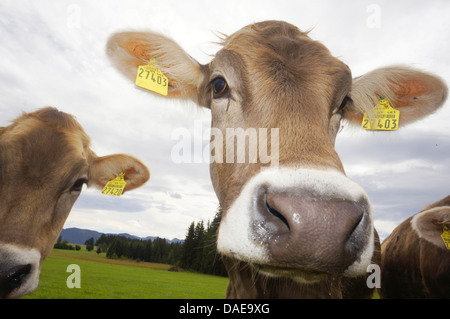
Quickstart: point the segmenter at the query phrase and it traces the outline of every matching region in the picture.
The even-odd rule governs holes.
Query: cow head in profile
[[[18,298],[37,289],[42,262],[49,254],[73,205],[80,194],[84,184],[102,187],[122,172],[127,183],[125,191],[131,190],[144,184],[150,177],[147,167],[134,157],[123,154],[118,154],[99,157],[89,147],[90,139],[76,120],[70,115],[51,108],[44,108],[34,112],[24,114],[7,127],[0,127],[0,298]]]
[[[115,66],[134,82],[138,68],[157,58],[158,68],[168,77],[168,98],[191,98],[199,105],[211,110],[213,128],[225,133],[228,128],[243,128],[239,131],[242,135],[250,128],[267,129],[266,144],[275,143],[278,151],[278,166],[261,162],[241,163],[235,154],[228,156],[235,148],[213,146],[214,150],[223,150],[223,161],[212,162],[210,168],[212,182],[223,211],[223,216],[218,233],[217,246],[225,261],[230,278],[228,297],[272,297],[301,295],[302,287],[295,292],[282,287],[326,283],[342,277],[353,277],[364,274],[374,255],[376,233],[373,226],[372,211],[368,197],[360,186],[346,177],[342,163],[334,148],[335,140],[342,118],[360,125],[364,113],[372,110],[381,96],[389,100],[394,107],[401,110],[400,126],[430,114],[443,104],[446,96],[446,87],[440,79],[432,75],[405,67],[389,67],[378,69],[354,79],[348,66],[332,55],[326,47],[292,25],[278,21],[268,21],[250,25],[223,39],[222,48],[208,65],[202,65],[182,50],[178,44],[162,35],[149,32],[124,32],[115,34],[108,40],[107,51]],[[272,127],[278,129],[278,140],[271,138]],[[337,290],[334,297],[343,295]],[[217,142],[212,136],[212,145]]]

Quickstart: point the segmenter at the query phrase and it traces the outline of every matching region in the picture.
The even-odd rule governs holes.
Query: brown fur
[[[440,216],[436,214],[437,210],[431,210],[441,207],[450,208],[450,196],[449,196],[429,206],[422,211],[401,223],[382,244],[381,275],[381,297],[386,298],[450,298],[450,251],[443,246],[438,246],[430,241],[420,236],[413,226],[413,217],[430,212],[437,218],[445,218],[441,224],[440,219],[436,219],[436,225],[431,225],[439,228],[441,234],[443,223],[448,223],[449,225],[450,210],[447,210],[446,216]],[[433,223],[433,219],[420,222]]]

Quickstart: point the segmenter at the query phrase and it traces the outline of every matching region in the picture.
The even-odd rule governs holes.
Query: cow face
[[[41,264],[50,252],[74,203],[80,194],[84,184],[101,187],[124,171],[127,184],[125,191],[138,187],[148,180],[149,172],[145,165],[131,156],[121,154],[99,157],[89,148],[89,138],[78,123],[69,115],[52,108],[46,108],[17,118],[12,125],[1,130],[0,137],[0,297],[16,298],[31,292],[37,287]]]

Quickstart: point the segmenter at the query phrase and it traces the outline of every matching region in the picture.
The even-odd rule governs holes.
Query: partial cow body
[[[450,227],[450,196],[449,196],[429,206],[420,212],[404,221],[382,242],[381,283],[381,297],[386,298],[450,298],[450,250],[446,248],[441,237],[444,226]]]
[[[101,187],[121,173],[125,172],[126,192],[144,184],[149,178],[149,172],[146,166],[134,157],[122,154],[99,157],[89,148],[90,140],[88,136],[72,116],[52,108],[44,108],[35,112],[24,114],[15,120],[12,125],[0,128],[0,298],[16,298],[32,292],[37,286],[42,262],[50,252],[74,203],[80,194],[84,183]]]
[[[279,154],[277,167],[261,162],[240,162],[227,156],[234,149],[227,149],[224,138],[222,147],[216,147],[217,139],[211,136],[211,150],[223,150],[223,154],[214,155],[228,160],[212,162],[210,166],[211,180],[223,211],[223,216],[218,232],[217,249],[224,257],[230,279],[227,296],[231,298],[294,297],[344,297],[357,296],[356,291],[365,291],[358,296],[368,296],[364,277],[368,266],[379,259],[379,244],[373,224],[372,209],[367,195],[361,187],[346,177],[343,166],[334,148],[335,139],[343,118],[360,125],[364,111],[370,113],[381,96],[389,100],[394,107],[402,109],[400,125],[405,125],[432,112],[442,105],[447,93],[446,85],[435,76],[405,67],[381,68],[353,80],[347,65],[331,55],[326,47],[292,25],[281,21],[266,21],[250,25],[223,39],[223,47],[209,64],[201,65],[186,53],[173,41],[162,35],[150,32],[125,32],[114,34],[108,42],[107,51],[115,66],[134,83],[137,67],[157,60],[157,66],[168,78],[168,96],[174,98],[190,98],[198,104],[211,110],[213,129],[226,133],[228,128],[241,128],[242,135],[250,128],[267,129],[267,142],[270,149],[272,129],[279,129],[279,140],[275,141]],[[362,288],[345,288],[354,281]]]

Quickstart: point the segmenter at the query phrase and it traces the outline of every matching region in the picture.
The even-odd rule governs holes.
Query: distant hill
[[[67,240],[70,243],[84,245],[85,241],[93,237],[95,242],[103,233],[96,231],[86,229],[74,228],[68,228],[62,230],[60,234],[63,240]],[[111,234],[107,233],[104,235],[118,235],[124,237],[133,239],[148,240],[154,240],[158,237],[154,236],[148,236],[143,238],[125,233],[117,234]],[[167,239],[165,240],[169,243],[181,243],[184,241],[179,239],[175,238],[171,240]]]

